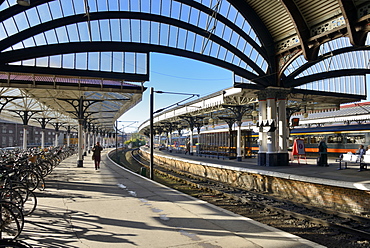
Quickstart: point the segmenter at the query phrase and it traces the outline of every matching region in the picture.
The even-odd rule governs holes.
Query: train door
[[[242,149],[242,155],[246,158],[250,158],[252,155],[252,132],[249,130],[242,130],[242,143],[241,141]]]

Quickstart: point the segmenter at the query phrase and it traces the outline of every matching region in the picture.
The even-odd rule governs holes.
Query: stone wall
[[[155,164],[163,163],[175,170],[185,171],[200,176],[232,185],[239,188],[256,192],[267,193],[274,196],[278,196],[288,200],[292,200],[311,205],[351,213],[358,214],[370,212],[370,191],[326,185],[322,184],[305,182],[301,181],[248,172],[214,164],[206,164],[195,161],[186,160],[179,158],[169,157],[154,155]],[[149,154],[143,151],[143,154],[149,158]]]

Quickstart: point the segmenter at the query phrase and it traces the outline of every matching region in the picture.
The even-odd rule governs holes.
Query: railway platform
[[[85,157],[83,168],[76,166],[77,157],[75,155],[62,162],[46,179],[46,191],[37,191],[38,205],[32,216],[27,216],[24,229],[19,239],[26,242],[34,247],[43,248],[118,247],[183,247],[206,247],[213,248],[226,247],[230,248],[235,247],[291,247],[324,247],[315,243],[224,210],[217,207],[161,185],[146,178],[119,167],[106,156],[109,151],[105,149],[103,153],[103,159],[100,170],[95,170],[90,156]]]
[[[218,158],[184,154],[184,152],[172,151],[171,153],[166,150],[160,150],[155,149],[154,152],[163,156],[167,156],[185,160],[191,160],[204,165],[208,165],[225,168],[229,168],[246,172],[263,175],[307,182],[352,189],[358,189],[368,191],[370,191],[370,169],[361,171],[359,171],[361,165],[357,164],[348,164],[347,169],[340,169],[339,163],[336,158],[328,158],[328,167],[317,166],[317,157],[310,157],[297,159],[297,157],[286,166],[271,166],[267,167],[258,165],[257,158],[245,158],[241,161]]]

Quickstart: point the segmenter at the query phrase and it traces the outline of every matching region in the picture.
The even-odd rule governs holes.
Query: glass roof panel
[[[97,1],[97,10],[100,11],[108,11],[108,6],[107,1]]]
[[[182,4],[182,6],[180,16],[180,20],[181,20],[187,23],[189,22],[191,7],[187,5]]]
[[[366,95],[366,76],[347,76],[345,77],[331,78],[323,80],[311,82],[301,86],[295,87],[299,89],[313,90],[331,92],[339,93],[343,93],[359,95]]]
[[[171,17],[175,19],[180,19],[180,14],[181,6],[182,4],[176,1],[172,1],[171,12]]]
[[[7,37],[6,30],[4,26],[4,23],[1,23],[0,26],[0,40],[1,40]]]
[[[87,53],[77,53],[76,56],[76,69],[85,70],[87,69],[87,64],[88,58]]]
[[[61,6],[59,1],[52,1],[48,3],[50,10],[50,12],[53,18],[53,20],[58,19],[63,17],[62,12]]]
[[[141,10],[141,1],[139,0],[131,0],[131,11],[140,12]]]
[[[74,54],[64,54],[62,57],[63,64],[63,68],[70,69],[74,69],[75,67],[75,61],[74,56],[75,58]]]
[[[80,36],[79,38],[77,26],[76,24],[72,24],[67,26],[67,31],[69,38],[70,42],[76,42],[80,41]]]
[[[8,1],[6,0],[1,4],[0,5],[0,11],[7,9],[9,6]]]
[[[6,28],[7,37],[8,36],[10,36],[15,34],[18,33],[18,30],[13,19],[14,18],[10,18],[4,21],[4,25]]]
[[[59,55],[54,55],[56,56],[50,56],[50,61],[49,59],[50,67],[58,68],[61,68],[62,66],[61,61],[61,57],[63,56]]]
[[[118,52],[114,52],[113,55],[113,69],[112,69],[113,71],[121,73],[124,72],[124,67],[123,69],[124,61],[124,53]]]
[[[152,4],[151,5],[151,0],[142,0],[141,3],[142,1],[141,8],[141,12],[146,13],[150,13],[151,6]]]
[[[368,65],[368,59],[370,55],[370,51],[356,51],[354,52],[350,52],[333,56],[330,57],[310,67],[313,70],[306,70],[298,75],[296,78],[299,78],[304,76],[311,75],[314,73],[321,73],[330,71],[334,70],[355,69],[366,69]],[[344,60],[347,63],[343,63]]]
[[[73,5],[73,8],[76,14],[81,14],[86,13],[85,8],[84,1],[72,1]]]
[[[350,47],[352,46],[350,43],[349,38],[345,37],[343,37],[327,42],[320,46],[319,55],[320,56],[324,54],[329,53],[338,49],[346,47]]]
[[[42,4],[44,5],[39,5],[37,8],[39,15],[40,13],[41,22],[46,22],[52,20],[52,18],[49,7],[47,4]]]

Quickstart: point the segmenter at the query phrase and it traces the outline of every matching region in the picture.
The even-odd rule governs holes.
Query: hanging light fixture
[[[17,0],[17,4],[21,5],[22,6],[30,6],[30,0]]]

